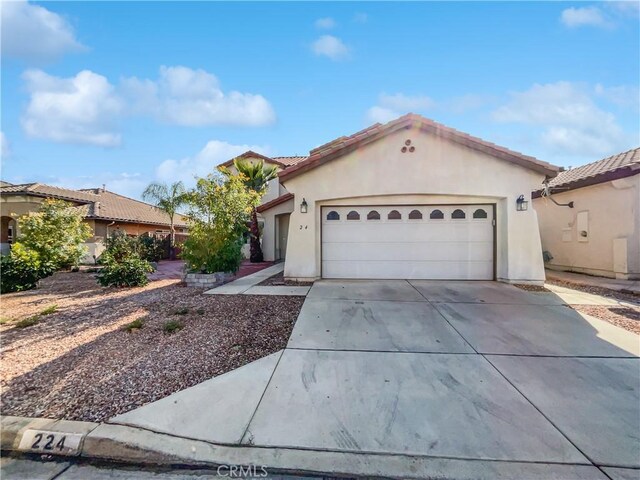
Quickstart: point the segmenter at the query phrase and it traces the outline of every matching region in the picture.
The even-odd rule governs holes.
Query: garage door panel
[[[437,260],[450,261],[484,261],[493,262],[492,242],[459,242],[433,242],[429,243],[419,242],[412,243],[392,242],[385,243],[377,242],[363,243],[356,246],[342,243],[325,243],[322,252],[322,258],[326,261],[359,261],[374,260],[393,261],[397,260],[410,261],[433,261]]]
[[[408,242],[455,241],[455,240],[484,241],[493,242],[492,228],[487,228],[487,222],[480,223],[470,222],[463,224],[448,223],[444,224],[432,223],[412,224],[402,223],[394,224],[390,223],[358,222],[337,223],[323,225],[323,242],[328,243],[334,242],[351,243],[366,243],[372,240],[383,242],[396,242],[400,240]]]
[[[381,279],[424,279],[427,271],[429,279],[453,280],[460,279],[491,279],[493,275],[493,262],[444,262],[440,261],[428,262],[404,261],[392,261],[388,262],[380,261],[357,262],[339,261],[328,261],[323,263],[323,275],[327,278],[358,278]]]
[[[493,215],[493,205],[478,205],[382,206],[322,207],[322,275],[326,278],[398,278],[421,279],[493,279],[494,246]]]

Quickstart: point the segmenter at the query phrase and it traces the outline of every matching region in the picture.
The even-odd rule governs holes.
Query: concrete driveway
[[[529,478],[601,478],[604,470],[613,478],[638,478],[640,465],[640,342],[637,336],[605,322],[579,315],[554,294],[527,292],[508,285],[490,282],[391,281],[317,281],[309,292],[286,350],[112,420],[157,431],[224,444],[370,455],[405,456],[475,462],[473,469],[441,472],[443,478],[468,478],[485,478]],[[216,411],[208,410],[213,398]]]

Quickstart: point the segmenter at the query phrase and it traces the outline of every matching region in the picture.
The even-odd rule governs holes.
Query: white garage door
[[[494,260],[493,205],[418,205],[414,206],[388,206],[322,207],[322,277],[327,278],[410,279],[442,279],[493,280]]]

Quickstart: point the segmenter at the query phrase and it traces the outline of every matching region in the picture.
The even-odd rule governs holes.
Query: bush
[[[153,269],[149,262],[138,257],[133,256],[119,261],[111,259],[105,262],[103,267],[97,276],[98,283],[103,286],[130,287],[145,286],[148,282],[147,274],[153,271]]]
[[[163,259],[165,256],[168,245],[166,241],[157,238],[147,234],[143,234],[137,238],[139,245],[141,257],[150,262],[157,262]]]
[[[35,252],[31,252],[25,255],[15,255],[13,251],[11,255],[2,256],[0,259],[0,293],[5,293],[14,292],[32,289],[36,287],[38,280],[52,274],[56,270],[50,265],[44,265],[39,261]]]
[[[251,211],[259,201],[259,195],[245,188],[242,175],[231,175],[224,178],[211,176],[198,179],[196,187],[189,195],[189,235],[184,242],[181,255],[190,271],[205,273],[226,272],[236,272],[242,260],[242,234],[246,233]]]
[[[182,256],[191,270],[204,273],[227,272],[233,272],[237,271],[243,259],[242,248],[243,244],[241,240],[229,239],[224,243],[218,245],[215,249],[210,245],[207,244],[205,238],[201,238],[200,235],[191,233],[183,245]]]

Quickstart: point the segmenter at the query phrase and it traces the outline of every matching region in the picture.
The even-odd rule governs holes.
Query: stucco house
[[[555,270],[570,271],[620,279],[640,279],[640,147],[583,166],[564,171],[549,182],[549,192],[537,188],[533,193],[533,205],[538,214],[543,248],[547,253],[547,268]],[[572,202],[572,208],[566,205]]]
[[[262,156],[262,160],[282,163],[279,177],[270,188],[272,193],[258,209],[264,222],[263,251],[267,260],[285,259],[285,278],[312,281],[319,278],[410,279],[463,279],[542,283],[545,278],[537,216],[534,208],[526,208],[531,195],[546,179],[558,175],[558,167],[455,130],[414,114],[408,114],[386,124],[376,124],[350,136],[343,136],[312,150],[307,157],[281,157],[272,159]],[[252,158],[253,152],[247,152],[245,158]],[[282,158],[294,158],[285,163]]]
[[[113,231],[121,231],[131,235],[140,235],[144,233],[159,234],[168,234],[170,228],[167,215],[157,207],[109,191],[104,188],[74,190],[36,183],[14,185],[6,183],[0,187],[0,237],[3,255],[10,249],[10,245],[20,234],[19,216],[37,211],[42,201],[47,198],[65,200],[81,210],[86,221],[92,229],[92,236],[87,242],[88,254],[82,261],[93,264],[94,256],[98,257],[104,248],[104,241]],[[176,214],[174,227],[176,232],[187,232],[186,217]]]

